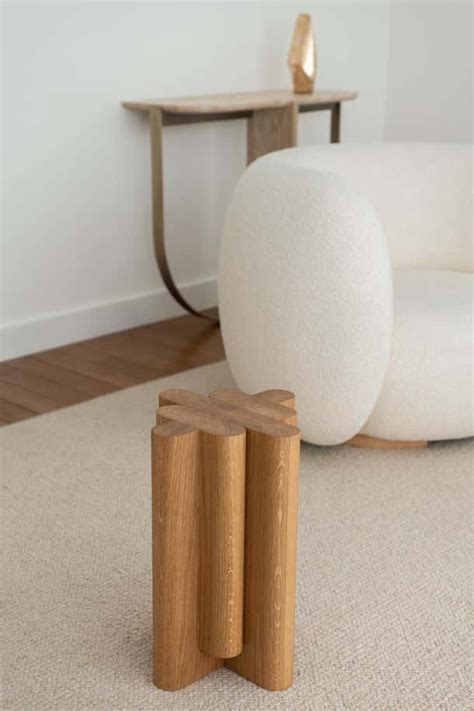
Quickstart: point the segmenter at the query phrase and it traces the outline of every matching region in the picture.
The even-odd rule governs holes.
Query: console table
[[[126,109],[148,113],[150,124],[152,181],[152,199],[154,248],[158,269],[169,292],[180,305],[190,313],[203,318],[215,319],[198,311],[190,305],[180,292],[173,278],[166,255],[164,235],[162,149],[162,126],[239,119],[247,119],[247,164],[268,152],[295,146],[297,141],[297,116],[298,112],[321,111],[330,111],[330,139],[332,143],[340,141],[341,102],[357,98],[357,91],[318,91],[311,94],[296,94],[291,91],[281,90],[170,99],[152,99],[122,102]]]

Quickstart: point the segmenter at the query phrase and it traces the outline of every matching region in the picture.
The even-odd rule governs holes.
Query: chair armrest
[[[392,272],[386,239],[373,207],[366,197],[353,190],[344,178],[328,172],[279,164],[267,155],[245,171],[236,189],[228,212],[223,235],[219,274],[219,305],[224,343],[231,370],[240,389],[251,392],[273,387],[287,388],[296,392],[299,423],[305,440],[319,444],[334,444],[347,440],[361,429],[377,401],[389,360],[392,331]]]

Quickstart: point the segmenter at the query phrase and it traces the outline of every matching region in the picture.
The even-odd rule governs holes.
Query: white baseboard
[[[92,304],[73,310],[54,313],[32,319],[7,323],[0,326],[0,360],[5,360],[118,331],[178,316],[187,313],[177,304],[164,287],[153,291],[114,301]],[[182,294],[192,305],[199,309],[209,308],[217,304],[217,279],[214,277],[180,287]]]

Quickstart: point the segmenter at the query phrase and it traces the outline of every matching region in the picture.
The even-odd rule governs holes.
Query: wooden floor
[[[192,316],[185,316],[104,336],[0,363],[0,425],[11,423],[91,399],[98,396],[223,359],[224,353],[220,329],[208,321]]]

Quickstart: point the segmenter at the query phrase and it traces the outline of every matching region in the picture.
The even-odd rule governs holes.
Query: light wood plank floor
[[[224,353],[220,329],[208,321],[192,316],[185,316],[104,336],[0,363],[0,425],[11,423],[84,401],[108,393],[223,359]]]

